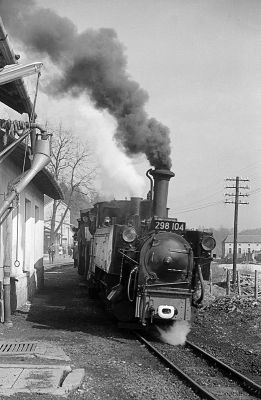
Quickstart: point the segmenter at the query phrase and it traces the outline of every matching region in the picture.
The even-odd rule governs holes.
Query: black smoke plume
[[[52,80],[47,89],[50,94],[59,96],[69,94],[74,97],[84,92],[91,98],[96,107],[106,110],[117,119],[118,127],[115,135],[116,141],[129,156],[140,153],[144,153],[152,166],[159,168],[171,168],[169,129],[153,118],[149,118],[144,109],[145,104],[148,99],[148,94],[140,87],[138,83],[132,80],[126,71],[127,64],[123,45],[119,42],[116,32],[112,29],[87,30],[78,34],[76,27],[71,20],[59,16],[50,9],[40,7],[32,0],[0,0],[0,14],[7,31],[17,40],[21,41],[28,50],[49,57],[62,73],[59,77]]]

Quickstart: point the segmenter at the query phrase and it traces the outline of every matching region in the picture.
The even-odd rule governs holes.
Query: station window
[[[37,206],[35,206],[35,222],[36,224],[39,220],[39,207]]]

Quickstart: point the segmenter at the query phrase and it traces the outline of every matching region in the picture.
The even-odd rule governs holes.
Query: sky
[[[249,189],[240,189],[242,194],[248,193],[250,197],[242,197],[242,201],[250,202],[239,206],[239,230],[261,228],[261,160],[260,156],[261,98],[261,2],[256,0],[75,0],[36,0],[37,6],[41,8],[49,8],[59,16],[68,18],[80,34],[87,29],[98,31],[102,28],[111,28],[116,32],[118,40],[123,46],[128,76],[147,92],[148,98],[144,106],[148,117],[154,118],[169,129],[172,167],[175,177],[170,181],[168,203],[170,216],[186,222],[189,228],[206,228],[233,227],[234,204],[225,204],[225,193],[234,193],[233,189],[224,189],[233,182],[224,179],[239,177],[249,179]],[[89,142],[98,165],[97,189],[118,199],[136,195],[145,197],[150,186],[145,174],[151,166],[143,153],[129,157],[122,151],[113,139],[118,123],[112,114],[105,109],[95,107],[94,102],[83,93],[76,97],[68,95],[56,98],[40,90],[36,110],[40,121],[49,121],[53,124],[62,122],[63,126],[74,131]],[[22,54],[20,62],[44,61],[44,67],[41,78],[42,83],[57,67],[42,54],[36,55],[24,47],[11,32],[9,39],[15,51]],[[30,93],[33,97],[33,85],[29,82]]]

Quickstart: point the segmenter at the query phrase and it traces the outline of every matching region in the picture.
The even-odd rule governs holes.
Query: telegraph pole
[[[247,194],[243,194],[238,190],[241,189],[249,189],[249,186],[240,186],[240,182],[249,182],[249,179],[239,178],[238,176],[235,178],[228,178],[224,180],[228,181],[235,182],[235,185],[231,186],[226,186],[226,189],[235,189],[235,193],[226,193],[225,196],[231,196],[235,199],[231,201],[225,200],[225,203],[235,204],[234,213],[234,227],[233,248],[233,277],[232,279],[233,283],[236,283],[237,275],[236,265],[237,261],[237,246],[238,224],[238,210],[239,204],[250,204],[247,202],[242,201],[241,202],[240,197],[246,197],[249,195]]]

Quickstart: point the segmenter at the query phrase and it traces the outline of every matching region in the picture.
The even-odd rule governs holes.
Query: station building
[[[32,297],[36,290],[43,286],[44,279],[43,256],[44,221],[44,194],[54,199],[62,199],[62,193],[60,187],[45,167],[41,167],[41,162],[36,169],[36,153],[39,159],[46,157],[48,163],[48,155],[41,154],[40,150],[34,153],[34,146],[44,145],[48,148],[47,140],[42,140],[44,135],[33,136],[27,135],[27,142],[21,139],[29,120],[33,110],[33,106],[28,94],[23,78],[18,78],[7,83],[0,83],[0,100],[2,112],[0,116],[0,208],[1,212],[0,221],[0,316],[1,322],[10,322],[5,319],[8,312],[13,311],[26,303]],[[6,70],[6,66],[16,67],[18,57],[13,52],[9,43],[7,34],[0,18],[0,77],[3,70]],[[6,119],[6,115],[10,110],[10,115],[17,115],[17,120]],[[13,201],[8,205],[9,200],[14,195]]]

